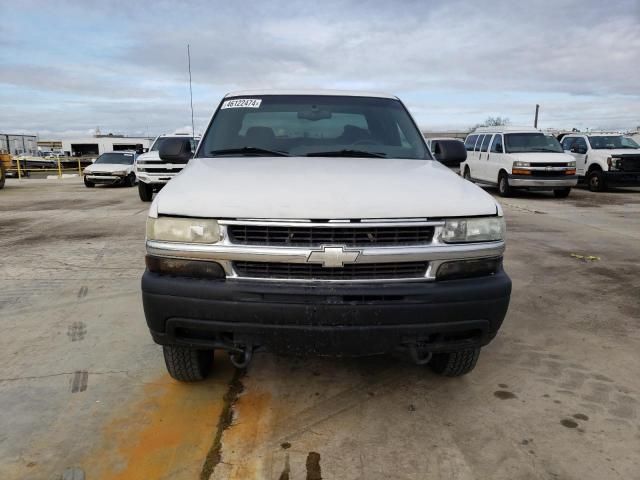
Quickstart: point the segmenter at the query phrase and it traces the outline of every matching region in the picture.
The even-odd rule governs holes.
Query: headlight
[[[112,172],[112,175],[121,176],[123,176],[127,174],[127,172],[123,170],[119,171]]]
[[[523,167],[531,167],[530,162],[516,161],[513,162],[513,166],[514,168]]]
[[[220,231],[217,221],[208,219],[167,217],[147,218],[146,234],[148,240],[156,240],[173,242],[196,243],[217,243],[220,239]]]
[[[441,237],[442,241],[446,243],[460,243],[481,242],[502,240],[504,238],[505,226],[504,217],[482,217],[478,218],[458,219],[446,220]]]
[[[570,167],[571,167],[575,168],[576,166],[576,162],[574,161],[569,161],[568,163],[567,161],[567,166]]]

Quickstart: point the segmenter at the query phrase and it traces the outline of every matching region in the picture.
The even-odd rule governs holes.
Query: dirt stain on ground
[[[510,399],[514,399],[517,398],[517,395],[509,391],[503,390],[499,390],[494,392],[494,396],[502,400]]]
[[[573,429],[577,427],[579,425],[574,420],[568,419],[564,419],[560,421],[561,424],[567,428]]]
[[[121,415],[117,415],[103,430],[103,445],[83,463],[89,479],[101,480],[198,478],[204,460],[210,447],[223,406],[223,397],[227,389],[226,382],[210,380],[196,384],[182,384],[171,379],[166,375],[151,384],[145,385],[141,400],[127,408]]]

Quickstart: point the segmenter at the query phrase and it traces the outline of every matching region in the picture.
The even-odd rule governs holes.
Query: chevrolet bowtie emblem
[[[322,250],[315,250],[310,253],[307,259],[307,263],[321,263],[323,268],[335,268],[344,267],[344,263],[355,263],[361,252],[358,250],[346,250],[342,247],[323,247]]]

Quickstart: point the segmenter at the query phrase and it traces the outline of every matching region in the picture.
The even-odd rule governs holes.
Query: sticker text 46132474
[[[259,108],[261,104],[262,99],[253,99],[250,98],[246,99],[237,99],[227,100],[222,103],[221,109],[234,108]]]

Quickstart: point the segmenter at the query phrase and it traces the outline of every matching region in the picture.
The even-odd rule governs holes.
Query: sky
[[[0,133],[34,133],[49,139],[92,134],[97,127],[103,132],[151,136],[190,126],[187,43],[191,49],[195,129],[201,133],[224,93],[247,88],[328,88],[384,91],[401,97],[423,130],[467,129],[491,116],[507,117],[512,125],[532,125],[536,102],[540,107],[540,128],[634,129],[640,125],[640,0],[516,1],[399,0],[321,1],[272,0],[252,1],[62,1],[0,0]]]

